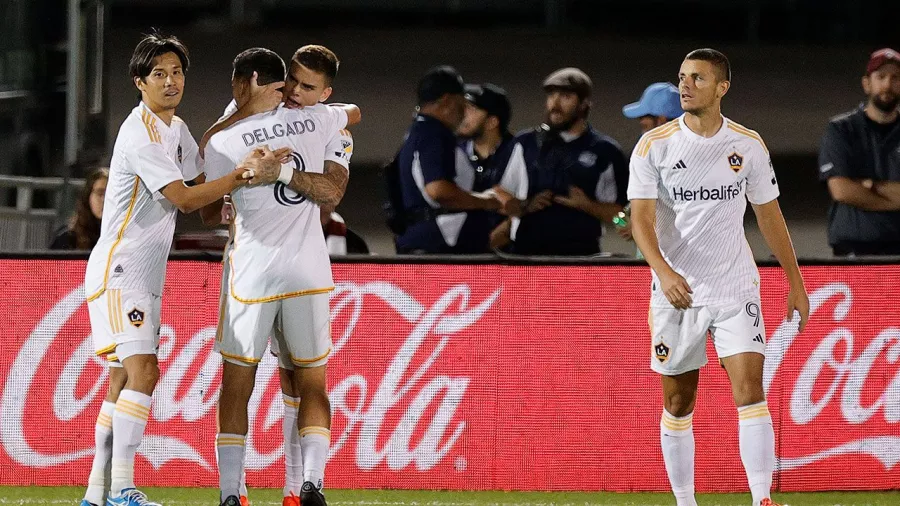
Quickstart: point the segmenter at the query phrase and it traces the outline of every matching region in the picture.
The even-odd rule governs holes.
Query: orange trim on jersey
[[[233,231],[231,239],[231,249],[229,253],[229,264],[231,275],[229,278],[229,283],[230,293],[233,298],[241,303],[248,304],[265,303],[294,297],[314,295],[334,291],[334,286],[320,288],[316,288],[285,293],[259,298],[243,298],[237,295],[234,288],[234,266],[233,255],[237,249],[236,232],[236,223],[232,222]],[[232,200],[232,205],[236,215],[237,211]]]
[[[156,125],[156,118],[146,109],[142,109],[142,121],[146,129],[151,142],[161,143],[161,136]]]
[[[257,358],[238,356],[240,355],[235,355],[224,352],[220,350],[219,352],[223,357],[228,358],[246,363],[253,364],[258,364],[262,360]]]
[[[645,157],[649,153],[650,147],[654,141],[667,138],[676,133],[681,129],[677,119],[668,123],[648,132],[642,139],[636,151],[637,151],[638,156]]]
[[[139,186],[141,181],[139,177],[135,177],[135,181],[128,209],[125,216],[123,223],[118,232],[116,240],[111,247],[109,252],[104,275],[103,283],[100,289],[95,293],[87,297],[85,301],[89,302],[94,300],[104,293],[107,287],[109,270],[111,265],[113,255],[115,250],[123,238],[125,230],[129,222],[136,203]]]
[[[727,126],[731,130],[735,132],[751,138],[759,142],[766,153],[769,154],[768,148],[760,135],[756,132],[733,122],[729,121]]]
[[[117,362],[118,360],[118,359],[117,355],[113,354],[108,354],[107,357],[106,356],[108,362]]]
[[[95,354],[97,356],[101,356],[106,355],[114,351],[115,350],[117,345],[115,343],[96,351]]]
[[[291,356],[291,361],[296,365],[301,366],[314,363],[324,359],[329,356],[332,351],[330,347],[324,354],[314,358],[310,359],[298,359]]]

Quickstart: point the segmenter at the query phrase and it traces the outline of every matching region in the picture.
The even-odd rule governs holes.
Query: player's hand
[[[282,102],[283,98],[284,81],[279,81],[264,85],[258,85],[258,72],[254,72],[250,80],[250,100],[244,107],[249,109],[250,114],[257,114],[273,110]]]
[[[550,206],[553,202],[553,193],[549,190],[545,190],[533,196],[532,198],[527,200],[522,214],[528,214],[540,211]]]
[[[802,284],[798,287],[792,286],[788,295],[787,302],[787,320],[792,322],[795,310],[800,316],[799,331],[803,331],[809,318],[810,308],[809,299],[805,288]]]
[[[685,279],[679,274],[671,269],[670,272],[658,274],[662,290],[668,301],[677,309],[689,309],[692,305],[692,290]]]
[[[266,144],[251,151],[243,161],[239,167],[243,172],[242,177],[248,180],[250,185],[256,185],[271,184],[278,180],[280,174],[282,161],[291,154],[291,148],[282,148],[272,151]]]
[[[554,202],[561,204],[574,209],[583,210],[587,209],[590,205],[591,201],[581,188],[574,186],[570,186],[569,195],[567,196],[558,195],[553,198]]]
[[[523,209],[522,201],[518,200],[511,194],[499,186],[494,186],[493,190],[494,190],[495,197],[501,204],[500,213],[504,215],[518,217],[522,215]]]
[[[632,225],[629,220],[624,227],[616,227],[616,232],[624,239],[628,241],[632,241],[633,239],[632,229]]]

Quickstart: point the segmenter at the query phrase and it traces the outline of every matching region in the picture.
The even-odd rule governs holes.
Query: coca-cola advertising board
[[[661,491],[669,488],[659,447],[660,381],[649,369],[651,354],[647,325],[649,270],[642,266],[437,265],[342,263],[334,265],[336,288],[332,296],[334,349],[328,365],[329,389],[334,414],[327,486],[341,488]],[[761,267],[763,312],[768,342],[764,379],[775,429],[778,464],[774,486],[781,491],[900,488],[900,265],[806,266],[803,270],[812,305],[811,321],[804,332],[785,319],[786,283],[780,268]],[[94,356],[82,284],[84,260],[0,260],[0,279],[4,295],[0,365],[0,485],[68,485],[86,482],[92,456],[94,423],[106,389],[107,368]],[[136,474],[140,486],[216,486],[214,441],[221,358],[213,352],[221,264],[213,262],[178,260],[169,262],[163,305],[159,357],[162,371],[145,437],[138,451]],[[697,449],[696,478],[698,491],[743,491],[748,487],[739,457],[737,416],[728,381],[709,346],[710,363],[702,372],[694,425]],[[260,366],[251,405],[246,464],[250,486],[280,487],[283,479],[281,400],[274,360],[269,356]]]

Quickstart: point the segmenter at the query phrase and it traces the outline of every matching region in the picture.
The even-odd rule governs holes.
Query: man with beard
[[[592,82],[584,72],[576,68],[563,68],[549,75],[542,85],[546,94],[546,123],[534,129],[519,134],[507,171],[516,171],[516,165],[524,165],[527,175],[526,198],[522,218],[506,221],[492,235],[491,242],[493,246],[503,245],[496,237],[508,235],[514,242],[513,252],[525,255],[591,255],[599,253],[603,224],[611,221],[627,202],[626,195],[628,168],[626,160],[618,144],[612,139],[594,130],[587,120],[591,105]]]
[[[828,235],[834,254],[839,256],[872,255],[900,255],[900,111],[900,53],[887,47],[871,54],[861,83],[868,100],[854,111],[835,117],[829,124],[821,144],[819,160],[820,178],[827,183],[833,202],[830,208]]]
[[[466,108],[464,118],[457,132],[460,139],[457,149],[457,172],[471,172],[474,178],[472,192],[487,192],[498,186],[514,193],[515,188],[527,182],[524,171],[510,172],[506,170],[516,140],[509,130],[511,116],[511,105],[503,88],[490,83],[479,85],[466,85]],[[479,210],[468,211],[460,236],[471,238],[472,244],[471,253],[489,253],[489,233],[504,220],[504,215],[494,212]],[[519,200],[511,199],[508,213],[515,215],[520,214]],[[513,197],[501,191],[498,195],[508,198]]]

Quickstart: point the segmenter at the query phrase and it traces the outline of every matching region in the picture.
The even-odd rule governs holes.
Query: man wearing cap
[[[508,188],[524,182],[524,172],[518,175],[505,172],[515,143],[514,136],[508,131],[511,117],[511,106],[504,89],[491,83],[480,85],[465,85],[467,103],[465,116],[457,132],[460,139],[457,149],[457,173],[470,172],[474,175],[473,192],[489,192],[499,185]],[[504,216],[495,212],[476,210],[469,213],[460,235],[460,243],[465,239],[473,243],[470,249],[474,252],[489,253],[489,233],[504,220]],[[500,191],[499,198],[508,197],[511,206],[506,212],[518,215],[521,211],[518,200],[512,199],[512,195]]]
[[[463,80],[456,70],[448,66],[438,66],[428,71],[419,82],[417,114],[397,157],[402,198],[402,210],[407,225],[404,232],[395,239],[398,254],[438,254],[467,253],[471,245],[464,241],[460,243],[460,233],[466,219],[466,211],[475,210],[496,211],[502,206],[492,194],[477,194],[472,192],[474,180],[472,172],[456,172],[457,142],[455,132],[463,119],[466,105]]]
[[[624,106],[622,110],[625,117],[631,119],[638,119],[642,134],[681,116],[683,112],[680,103],[680,97],[677,87],[668,82],[659,82],[652,84],[645,89],[639,101]]]
[[[861,83],[868,100],[855,110],[833,118],[827,128],[820,147],[819,166],[820,178],[827,183],[833,202],[829,211],[828,239],[835,255],[843,256],[868,255],[900,255],[900,111],[900,53],[886,47],[871,54]]]
[[[594,130],[587,121],[591,105],[592,82],[584,72],[575,68],[564,68],[550,74],[544,82],[546,119],[545,124],[519,134],[506,172],[515,172],[518,165],[523,166],[527,175],[525,207],[521,219],[508,220],[514,253],[528,255],[590,255],[599,253],[603,224],[611,221],[627,202],[626,193],[629,166],[618,144],[612,139]],[[495,233],[491,243],[498,244]]]

